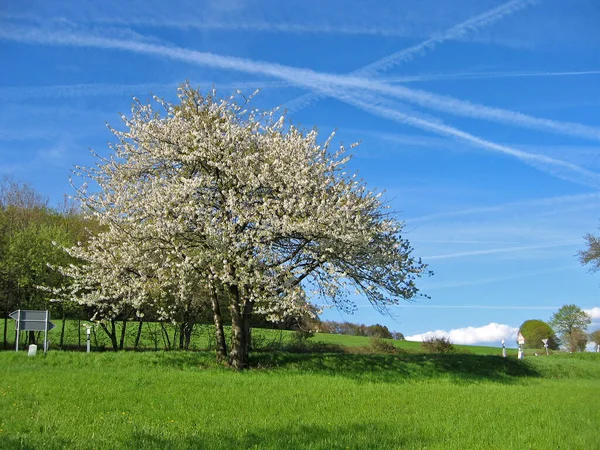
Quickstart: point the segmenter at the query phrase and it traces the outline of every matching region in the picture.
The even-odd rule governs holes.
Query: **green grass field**
[[[405,352],[398,355],[257,353],[253,355],[254,369],[239,373],[217,365],[211,352],[100,352],[92,353],[52,351],[46,356],[27,357],[25,352],[0,352],[0,449],[64,449],[197,449],[263,448],[274,449],[399,449],[600,449],[600,354],[567,354],[527,358],[523,361],[489,355],[468,354],[432,355]]]

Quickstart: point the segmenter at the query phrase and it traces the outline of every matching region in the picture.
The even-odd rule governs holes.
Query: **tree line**
[[[346,321],[342,322],[330,321],[322,321],[316,325],[319,332],[334,334],[339,334],[357,336],[376,337],[385,339],[404,340],[404,336],[402,333],[395,331],[390,331],[387,326],[377,324],[373,325],[357,324]]]
[[[551,350],[558,350],[562,344],[564,349],[573,352],[585,350],[589,342],[594,342],[598,347],[600,344],[600,329],[588,333],[587,328],[592,322],[591,317],[577,305],[569,304],[561,307],[558,311],[553,314],[548,322],[540,320],[527,320],[521,326],[519,331],[525,339],[525,348],[536,349],[542,349],[544,346],[543,340],[547,340],[546,343]]]

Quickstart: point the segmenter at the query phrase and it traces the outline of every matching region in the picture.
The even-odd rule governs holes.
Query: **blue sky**
[[[600,276],[589,274],[574,255],[584,246],[583,234],[597,231],[600,217],[600,28],[600,4],[595,0],[384,0],[368,2],[354,0],[250,1],[246,0],[95,2],[9,0],[0,4],[0,156],[0,171],[30,183],[56,203],[71,190],[68,179],[72,166],[92,164],[89,147],[105,155],[111,137],[104,124],[119,125],[119,113],[128,113],[133,95],[146,102],[152,93],[173,100],[176,86],[185,79],[207,90],[214,86],[224,96],[238,89],[248,94],[259,88],[256,105],[264,108],[285,107],[292,122],[321,130],[324,139],[334,129],[345,143],[361,141],[350,164],[373,189],[386,190],[386,198],[406,223],[406,236],[436,275],[421,282],[422,291],[432,297],[393,309],[393,318],[379,315],[358,298],[354,316],[328,310],[323,318],[385,325],[415,338],[430,331],[446,332],[456,343],[496,343],[503,338],[514,343],[516,329],[525,319],[547,319],[563,304],[574,303],[593,313],[592,329],[600,326]]]

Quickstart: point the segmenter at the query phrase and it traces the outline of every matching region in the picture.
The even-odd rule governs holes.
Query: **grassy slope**
[[[596,427],[600,420],[600,357],[596,355],[557,355],[524,360],[470,354],[436,355],[403,354],[399,356],[342,354],[300,355],[274,353],[254,355],[259,368],[238,374],[215,365],[213,354],[188,352],[96,353],[49,352],[48,356],[29,358],[22,353],[1,352],[0,363],[0,448],[223,448],[428,448],[432,449],[527,448],[599,449],[600,443]]]

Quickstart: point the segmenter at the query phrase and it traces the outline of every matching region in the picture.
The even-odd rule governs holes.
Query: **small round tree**
[[[556,351],[559,347],[559,342],[552,328],[545,322],[541,320],[526,320],[521,326],[519,330],[525,339],[525,348],[534,349],[539,349],[544,347],[542,339],[548,339],[548,348]]]

